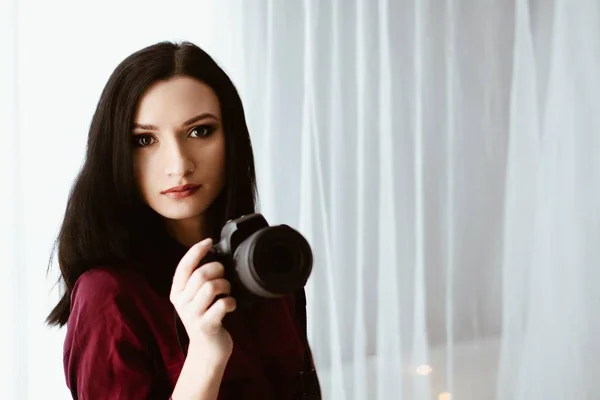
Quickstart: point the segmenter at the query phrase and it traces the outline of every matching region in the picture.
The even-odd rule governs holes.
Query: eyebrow
[[[219,122],[219,118],[215,115],[211,113],[206,112],[189,119],[182,124],[183,127],[188,126],[194,123],[204,119],[211,118]],[[143,124],[133,123],[133,129],[154,130],[156,131],[159,130],[157,126],[149,124]]]

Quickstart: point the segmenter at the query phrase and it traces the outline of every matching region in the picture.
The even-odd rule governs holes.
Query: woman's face
[[[134,147],[133,159],[136,180],[143,199],[157,213],[170,220],[181,220],[192,219],[201,216],[222,191],[225,181],[225,140],[221,118],[220,105],[216,96],[210,87],[192,78],[180,76],[156,83],[147,90],[140,100],[134,121],[132,136]]]

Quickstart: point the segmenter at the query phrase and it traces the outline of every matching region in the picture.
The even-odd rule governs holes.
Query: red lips
[[[173,193],[184,192],[194,189],[195,189],[200,185],[190,184],[185,184],[187,185],[173,187],[167,190],[161,192],[161,194]]]

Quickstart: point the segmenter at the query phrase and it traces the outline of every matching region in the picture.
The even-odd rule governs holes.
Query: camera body
[[[222,228],[219,242],[213,245],[211,252],[202,263],[217,260],[225,266],[226,276],[232,286],[232,294],[236,299],[238,303],[252,303],[261,299],[282,297],[304,287],[312,271],[313,261],[312,249],[306,239],[298,232],[287,225],[280,225],[270,226],[264,217],[258,213],[253,213],[227,222]]]

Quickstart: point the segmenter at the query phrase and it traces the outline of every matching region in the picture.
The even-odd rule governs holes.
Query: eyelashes
[[[214,125],[200,125],[191,129],[188,135],[189,136],[194,132],[202,132],[198,135],[194,136],[199,138],[206,137],[210,136],[216,129],[217,127]]]
[[[216,125],[204,124],[193,127],[189,131],[187,137],[195,139],[201,139],[210,137],[217,129]],[[135,148],[139,148],[146,147],[151,145],[157,142],[156,138],[151,134],[137,134],[132,136],[132,142]]]
[[[149,145],[155,143],[150,141],[155,141],[155,140],[151,135],[147,134],[140,134],[138,135],[134,135],[133,139],[132,139],[134,147],[139,147],[139,148],[148,146]]]

